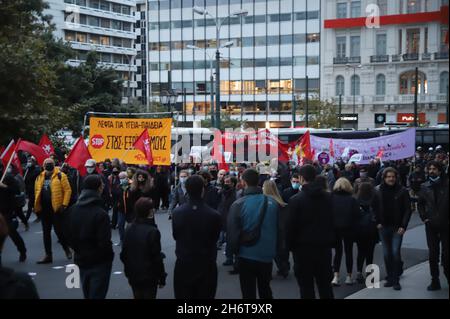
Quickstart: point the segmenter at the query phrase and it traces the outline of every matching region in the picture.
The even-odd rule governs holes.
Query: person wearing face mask
[[[35,195],[34,188],[36,179],[41,172],[41,168],[37,164],[36,160],[32,155],[28,160],[26,170],[24,174],[24,177],[26,189],[26,194],[28,198],[28,202],[26,216],[26,220],[28,221],[34,209],[34,203]],[[40,222],[37,218],[35,222]]]
[[[130,186],[126,203],[126,219],[127,223],[133,222],[136,217],[134,210],[135,203],[142,197],[144,197],[152,199],[154,196],[154,192],[155,192],[153,180],[149,174],[146,171],[138,169],[133,177]]]
[[[205,189],[204,200],[207,205],[216,210],[217,210],[220,200],[220,196],[218,190],[218,189],[211,185],[212,175],[208,172],[201,172],[200,174],[203,178],[205,182]]]
[[[155,211],[153,203],[150,199],[143,197],[138,200],[135,205],[136,219],[127,229],[124,239],[120,258],[124,265],[124,272],[132,288],[135,299],[156,299],[157,288],[164,288],[167,276],[163,261],[164,255],[161,251],[161,235],[155,222],[154,215]]]
[[[369,183],[375,186],[375,181],[373,178],[369,177],[368,170],[367,168],[363,167],[360,170],[360,174],[359,172],[360,177],[355,180],[354,185],[354,191],[355,195],[359,190],[359,186],[363,183]]]
[[[282,193],[282,198],[285,203],[288,203],[290,198],[297,194],[300,191],[301,187],[299,177],[300,176],[296,173],[295,172],[292,176],[291,181],[291,187],[284,189]]]
[[[74,251],[74,263],[79,267],[83,294],[85,299],[105,299],[108,290],[114,254],[112,246],[110,220],[108,213],[104,208],[101,196],[104,187],[102,178],[98,175],[89,175],[84,180],[83,189],[77,202],[70,210],[69,231],[69,241]]]
[[[93,175],[97,175],[101,176],[104,186],[102,196],[104,203],[105,210],[109,211],[109,210],[111,206],[111,198],[108,179],[102,174],[100,175],[97,171],[97,165],[96,161],[92,159],[88,159],[85,164],[86,172],[87,170],[87,174],[84,178],[80,176],[78,186],[78,194],[82,194],[81,193],[84,183],[84,179],[88,176]]]
[[[19,187],[17,182],[11,174],[7,173],[4,177],[2,182],[0,182],[0,215],[3,215],[7,225],[9,236],[17,248],[20,254],[19,261],[23,262],[27,259],[26,252],[26,247],[24,242],[21,236],[17,231],[17,221],[15,218],[15,197],[19,192]],[[0,178],[2,177],[4,172],[4,168],[2,163],[0,160]]]
[[[170,192],[169,177],[167,170],[162,166],[156,166],[156,172],[154,176],[155,184],[155,194],[154,203],[156,211],[160,208],[161,201],[162,203],[162,209],[167,210],[169,203],[169,196],[168,196]]]
[[[189,174],[187,170],[182,170],[179,174],[179,182],[177,186],[173,189],[170,202],[168,211],[169,215],[169,219],[171,219],[172,213],[172,212],[176,207],[186,203],[187,199],[186,182],[189,176]]]
[[[418,208],[420,216],[425,225],[426,236],[429,252],[429,262],[431,277],[431,284],[426,288],[430,291],[441,290],[439,275],[439,254],[441,245],[443,254],[442,261],[444,269],[444,273],[448,283],[449,279],[449,214],[448,210],[449,194],[449,187],[448,180],[445,175],[443,167],[441,163],[434,161],[427,163],[428,171],[428,180],[422,185],[418,195]]]
[[[119,204],[122,193],[121,188],[121,184],[119,176],[120,171],[119,168],[115,167],[112,169],[112,173],[108,178],[109,188],[110,192],[110,196],[112,204],[112,211],[113,209],[111,224],[112,229],[116,229],[117,228],[118,218],[118,214]]]
[[[47,264],[53,262],[52,253],[51,231],[53,227],[68,259],[72,259],[72,254],[67,243],[63,229],[64,221],[64,213],[70,202],[72,191],[67,176],[57,167],[55,167],[55,163],[50,157],[44,161],[44,171],[37,177],[35,185],[35,202],[34,206],[36,214],[41,216],[44,243],[46,256],[37,263],[40,264]]]
[[[123,242],[123,236],[124,238],[126,219],[127,211],[127,207],[126,203],[128,202],[130,188],[132,181],[128,177],[126,172],[120,172],[118,176],[120,181],[120,195],[118,207],[118,228],[120,241],[118,246],[121,246]]]

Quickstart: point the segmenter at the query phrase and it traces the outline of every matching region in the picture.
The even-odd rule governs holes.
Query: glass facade
[[[291,112],[292,102],[297,94],[305,93],[307,88],[310,93],[319,93],[320,64],[320,3],[315,0],[203,0],[185,1],[150,1],[148,6],[149,12],[148,32],[149,76],[149,98],[156,101],[161,93],[171,88],[181,94],[186,91],[186,114],[210,114],[210,57],[214,59],[216,46],[215,29],[215,20],[209,16],[205,17],[193,13],[191,8],[195,6],[206,9],[212,16],[227,17],[241,8],[248,11],[248,15],[242,18],[236,17],[224,20],[220,33],[220,45],[232,41],[232,48],[221,49],[222,56],[220,89],[223,111],[233,113],[268,113]],[[214,74],[216,65],[214,60],[212,65]],[[187,46],[195,46],[199,50],[194,50]],[[177,100],[181,105],[181,97]]]

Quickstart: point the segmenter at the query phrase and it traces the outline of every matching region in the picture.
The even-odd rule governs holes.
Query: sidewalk
[[[430,292],[426,289],[430,282],[430,275],[428,262],[424,262],[405,270],[400,282],[402,289],[401,291],[396,291],[391,288],[383,288],[384,281],[380,282],[380,289],[364,289],[346,298],[347,299],[449,299],[449,288],[441,266],[441,282],[442,290]]]

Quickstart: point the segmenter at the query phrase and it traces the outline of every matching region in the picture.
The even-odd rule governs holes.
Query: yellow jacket
[[[51,199],[53,211],[57,213],[62,206],[68,206],[70,201],[72,191],[67,176],[61,171],[56,166],[51,177],[51,182],[50,186],[51,192]],[[36,215],[42,211],[41,198],[41,194],[44,183],[45,177],[45,170],[39,174],[36,180],[35,185],[35,199],[34,208]],[[60,174],[60,177],[57,175]]]

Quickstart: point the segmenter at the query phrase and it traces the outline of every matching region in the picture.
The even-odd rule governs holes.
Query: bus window
[[[433,131],[423,131],[423,144],[434,144]]]
[[[448,131],[435,131],[435,139],[436,137],[435,143],[439,145],[448,144],[449,142],[449,136]]]

